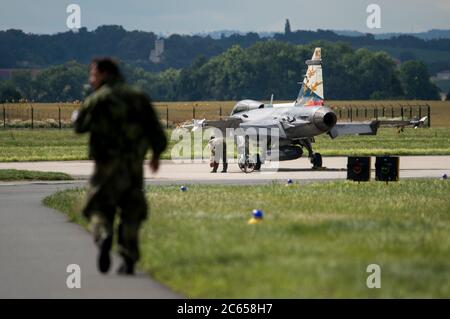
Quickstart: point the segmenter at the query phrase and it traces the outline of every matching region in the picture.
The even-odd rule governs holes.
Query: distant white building
[[[164,39],[156,39],[155,42],[155,47],[150,53],[149,60],[154,63],[160,63],[162,58],[162,55],[164,51]]]

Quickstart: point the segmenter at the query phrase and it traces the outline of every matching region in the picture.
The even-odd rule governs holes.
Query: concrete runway
[[[0,163],[0,169],[8,168],[65,172],[85,180],[83,181],[46,183],[42,182],[12,182],[0,183],[0,298],[182,298],[143,274],[133,278],[117,276],[114,272],[118,265],[118,257],[114,258],[111,274],[106,276],[101,275],[97,272],[95,263],[96,249],[89,234],[79,226],[68,221],[65,215],[43,206],[41,202],[44,197],[59,190],[84,185],[93,168],[90,161],[62,162]],[[207,163],[193,164],[175,164],[169,161],[164,161],[158,174],[152,176],[146,167],[146,184],[206,183],[211,184],[260,184],[275,181],[281,182],[289,178],[305,183],[312,181],[346,179],[346,158],[342,157],[324,158],[325,170],[311,170],[308,160],[304,159],[288,162],[282,162],[278,172],[265,170],[260,173],[243,174],[235,164],[231,164],[229,174],[210,174]],[[450,156],[415,156],[400,158],[400,178],[420,178],[425,177],[438,178],[444,173],[450,173]],[[67,274],[66,269],[68,264],[78,264],[81,268],[81,289],[69,289],[66,285]]]
[[[236,163],[230,163],[228,174],[210,174],[208,163],[175,163],[171,161],[162,161],[161,170],[155,175],[151,174],[146,164],[145,167],[145,178],[161,181],[210,181],[227,183],[232,181],[236,182],[260,181],[285,180],[289,178],[297,180],[315,180],[346,179],[347,157],[323,157],[324,170],[312,170],[308,158],[303,158],[292,161],[281,162],[278,171],[263,167],[262,171],[245,174],[240,171]],[[400,178],[408,178],[439,177],[444,173],[450,174],[450,156],[402,156],[400,160]],[[57,162],[22,162],[0,163],[0,169],[6,169],[10,168],[19,169],[45,171],[64,172],[81,179],[87,179],[93,171],[93,163],[89,161],[61,161]],[[375,158],[372,156],[372,169],[375,165]],[[374,171],[371,176],[374,177]]]

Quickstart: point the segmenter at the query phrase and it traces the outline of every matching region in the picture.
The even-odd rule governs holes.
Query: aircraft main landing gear
[[[313,165],[312,169],[317,169],[322,168],[323,163],[322,161],[322,157],[320,153],[315,153],[313,152],[311,142],[315,141],[311,138],[307,138],[309,139],[303,139],[300,141],[300,145],[306,148],[308,152],[308,156],[310,159],[311,164]]]
[[[313,165],[313,169],[321,168],[323,163],[322,161],[322,157],[320,153],[313,153],[313,154],[310,160]]]

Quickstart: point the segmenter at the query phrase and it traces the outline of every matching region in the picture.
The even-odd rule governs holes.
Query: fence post
[[[413,107],[409,106],[409,118],[412,119],[412,108]]]
[[[402,105],[401,107],[401,114],[402,122],[404,119],[404,109]]]
[[[219,112],[219,116],[222,117],[222,108],[220,105]]]
[[[34,127],[34,110],[32,104],[31,106],[31,129],[35,128]]]
[[[394,118],[394,109],[392,105],[391,108],[391,118]]]
[[[384,119],[385,115],[385,108],[383,105],[382,112],[382,116]]]
[[[5,106],[3,106],[3,125],[5,129],[6,127],[6,113]]]
[[[195,106],[193,106],[193,119],[195,119]]]
[[[354,108],[350,107],[350,122],[354,121],[353,120],[353,109]]]
[[[428,128],[432,127],[431,126],[431,108],[429,104],[427,104],[427,108],[428,124]]]
[[[365,107],[364,118],[365,119],[367,119],[368,115],[368,111],[367,107]]]
[[[422,118],[422,107],[423,106],[419,105],[419,119]]]
[[[167,105],[166,107],[166,129],[170,128],[169,127],[169,110]]]
[[[341,120],[342,116],[342,110],[343,109],[339,108],[339,117]]]
[[[58,106],[58,115],[59,129],[63,128],[62,127],[61,120],[61,108],[62,107]]]

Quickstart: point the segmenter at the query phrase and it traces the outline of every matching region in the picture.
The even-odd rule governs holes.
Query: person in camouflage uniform
[[[89,148],[89,157],[95,161],[95,169],[90,181],[86,204],[82,214],[89,219],[95,242],[99,245],[98,267],[100,272],[105,273],[109,270],[111,261],[109,255],[113,240],[115,214],[120,213],[118,229],[118,240],[119,252],[124,261],[117,272],[124,274],[133,274],[135,264],[139,258],[138,233],[142,221],[146,219],[148,207],[143,190],[143,160],[150,147],[154,153],[149,166],[154,173],[158,170],[160,154],[166,149],[167,140],[153,108],[149,97],[126,84],[115,62],[108,58],[95,60],[91,63],[89,81],[94,91],[84,102],[74,119],[74,128],[77,133],[90,133]]]

